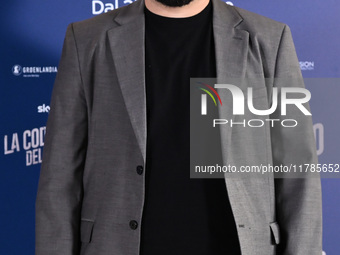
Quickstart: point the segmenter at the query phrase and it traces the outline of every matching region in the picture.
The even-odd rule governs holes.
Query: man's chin
[[[188,4],[194,0],[156,0],[156,1],[161,3],[166,6],[171,7],[180,7]]]

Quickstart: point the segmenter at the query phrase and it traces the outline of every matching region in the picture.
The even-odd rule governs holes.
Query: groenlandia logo
[[[12,68],[12,73],[16,76],[18,76],[22,74],[22,67],[19,65],[14,65]]]

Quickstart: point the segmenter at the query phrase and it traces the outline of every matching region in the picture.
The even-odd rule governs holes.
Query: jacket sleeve
[[[318,173],[304,173],[298,177],[291,174],[284,174],[275,179],[275,185],[277,221],[280,227],[281,240],[279,245],[277,254],[288,255],[320,255],[322,252],[322,212],[320,179]],[[281,116],[281,105],[279,101],[278,110],[270,117],[273,119],[295,119],[299,124],[295,127],[282,127],[282,125],[276,125],[271,129],[272,151],[274,165],[298,166],[305,164],[317,164],[316,147],[311,116],[306,116],[295,106],[287,106],[287,116]],[[276,61],[274,87],[299,87],[304,88],[304,84],[289,27],[285,26],[283,30]],[[309,106],[307,102],[304,106],[309,110]]]
[[[64,255],[79,254],[80,242],[79,232],[81,204],[83,194],[82,185],[82,181],[87,145],[87,110],[85,97],[78,60],[77,47],[72,23],[67,30],[58,72],[53,90],[51,102],[51,109],[47,124],[47,130],[45,140],[43,159],[36,202],[36,255]]]

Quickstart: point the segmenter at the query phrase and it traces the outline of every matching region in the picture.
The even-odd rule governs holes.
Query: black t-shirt
[[[227,194],[225,183],[223,179],[190,179],[189,165],[190,161],[190,139],[189,135],[190,123],[190,90],[190,77],[216,77],[216,70],[212,20],[212,6],[211,2],[207,7],[197,15],[186,18],[171,18],[159,16],[145,9],[145,41],[147,117],[147,132],[146,181],[145,202],[142,221],[141,250],[140,255],[240,255],[236,229]]]

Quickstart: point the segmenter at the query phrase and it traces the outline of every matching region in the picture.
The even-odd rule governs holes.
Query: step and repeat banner
[[[49,102],[54,81],[56,74],[66,28],[69,23],[89,18],[131,3],[134,0],[65,0],[57,1],[35,0],[12,0],[2,2],[0,6],[1,33],[0,46],[0,146],[0,255],[27,255],[34,254],[34,207],[46,130],[45,126],[50,109]],[[299,0],[274,1],[264,0],[253,1],[247,0],[234,0],[225,3],[240,7],[288,24],[291,28],[302,72],[305,78],[340,78],[340,2],[333,0],[315,1]],[[332,82],[315,85],[306,85],[312,95],[311,105],[320,164],[340,164],[339,146],[340,142],[339,132],[340,128],[340,83]],[[340,255],[340,247],[338,239],[340,232],[340,204],[337,199],[340,195],[340,179],[334,178],[322,179],[323,197],[324,236],[323,243],[324,255]]]

